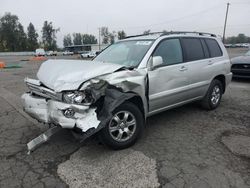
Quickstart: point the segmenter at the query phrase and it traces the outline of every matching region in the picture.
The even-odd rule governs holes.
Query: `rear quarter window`
[[[181,41],[182,46],[185,53],[185,61],[193,61],[203,59],[205,58],[203,48],[201,42],[199,38],[182,38]]]
[[[205,39],[205,41],[207,45],[208,49],[210,53],[210,57],[217,57],[222,56],[222,51],[217,41],[213,39]]]

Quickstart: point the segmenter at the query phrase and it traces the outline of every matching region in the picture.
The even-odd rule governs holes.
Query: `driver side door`
[[[160,56],[163,60],[162,64],[152,68],[148,71],[149,85],[149,115],[165,110],[181,103],[189,98],[185,92],[187,88],[188,84],[188,76],[187,72],[189,67],[183,62],[183,57],[181,45],[179,38],[169,38],[171,39],[166,39],[160,42],[153,53],[152,57]]]

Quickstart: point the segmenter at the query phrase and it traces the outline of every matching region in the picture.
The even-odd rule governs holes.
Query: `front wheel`
[[[223,92],[223,87],[221,81],[220,81],[216,79],[212,81],[206,95],[202,101],[202,107],[208,110],[212,110],[217,108],[219,105],[220,104]]]
[[[134,104],[129,102],[125,102],[118,107],[113,111],[113,115],[108,124],[101,130],[99,135],[101,139],[104,143],[105,144],[113,149],[123,149],[132,146],[140,136],[142,133],[144,129],[144,119],[141,111]]]

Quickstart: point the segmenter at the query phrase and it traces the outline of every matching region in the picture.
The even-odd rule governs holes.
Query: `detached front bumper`
[[[84,132],[92,128],[97,128],[100,123],[101,122],[97,119],[97,115],[95,111],[95,108],[91,108],[88,106],[77,105],[73,104],[69,104],[57,101],[50,99],[46,99],[41,97],[37,97],[32,95],[28,93],[22,94],[22,100],[24,111],[32,117],[40,122],[47,123],[51,123],[56,125],[60,125],[62,128],[66,128],[71,129],[75,127],[79,128]]]

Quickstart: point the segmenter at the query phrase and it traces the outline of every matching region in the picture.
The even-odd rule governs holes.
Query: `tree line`
[[[65,35],[63,41],[63,43],[64,47],[74,45],[94,44],[95,44],[99,43],[98,42],[95,36],[90,34],[74,33],[72,35],[70,34]],[[115,38],[116,39],[120,40],[125,38],[126,36],[126,35],[125,31],[122,30],[117,32],[115,31],[109,32],[109,31],[108,27],[101,27],[99,33],[100,31],[101,43],[104,44],[112,44],[115,42]]]
[[[234,36],[228,37],[226,38],[225,43],[230,44],[245,43],[250,43],[250,37],[249,37],[244,34],[238,34],[238,36]]]
[[[54,27],[52,23],[53,22],[45,21],[44,22],[41,33],[41,39],[39,42],[38,38],[39,36],[33,24],[29,23],[26,33],[23,26],[19,21],[19,19],[17,15],[13,15],[10,13],[5,13],[5,15],[0,18],[0,51],[6,52],[11,51],[15,52],[20,51],[34,51],[36,48],[41,47],[45,49],[46,50],[56,50],[57,48],[56,34],[59,30]]]
[[[64,36],[63,43],[64,47],[74,45],[72,44],[76,45],[91,44],[97,44],[97,40],[95,36],[90,34],[73,33],[73,41],[71,35],[72,34],[68,34]]]
[[[41,36],[39,41],[39,35],[35,27],[32,23],[29,23],[26,32],[23,26],[19,21],[18,16],[10,13],[5,13],[4,16],[0,17],[0,51],[6,52],[11,51],[15,52],[18,51],[33,51],[40,46],[46,50],[55,50],[58,48],[57,43],[57,39],[56,35],[59,29],[54,27],[52,22],[44,21],[43,26],[41,32]],[[95,36],[91,34],[73,33],[72,35],[70,34],[65,35],[63,41],[64,47],[73,45],[92,44],[97,44],[98,42]],[[99,32],[100,32],[101,41],[100,42],[104,44],[113,44],[116,39],[120,40],[125,38],[127,35],[124,30],[110,32],[109,28],[104,26],[100,28]],[[250,38],[244,34],[238,34],[238,36],[232,36],[226,38],[226,43],[234,44],[239,43],[250,43]],[[147,34],[151,32],[150,30],[143,31],[143,34]]]
[[[118,32],[114,31],[110,32],[108,28],[109,27],[101,27],[100,30],[100,34],[102,38],[102,43],[105,44],[112,44],[114,43],[116,38],[119,40],[123,39],[127,36],[125,32],[126,31],[120,30],[122,31],[116,31]]]

